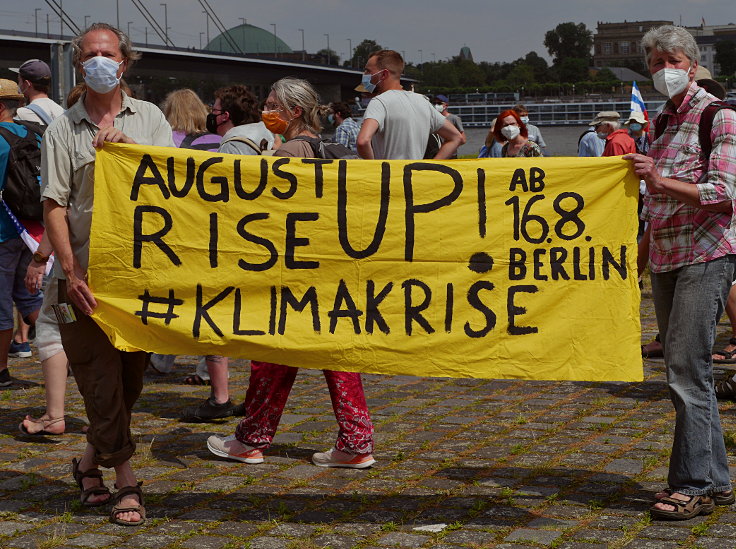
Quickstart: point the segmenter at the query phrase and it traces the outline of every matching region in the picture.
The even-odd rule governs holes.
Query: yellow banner
[[[89,277],[98,305],[94,317],[120,350],[140,349],[171,354],[218,354],[311,368],[418,376],[635,381],[642,379],[636,249],[638,179],[621,158],[545,158],[462,160],[449,162],[336,160],[221,155],[182,149],[108,144],[97,154]]]

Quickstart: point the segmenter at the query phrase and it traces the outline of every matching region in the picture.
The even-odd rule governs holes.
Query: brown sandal
[[[102,477],[102,472],[97,468],[90,469],[84,472],[79,471],[79,463],[75,457],[72,461],[72,470],[73,478],[77,483],[81,492],[80,497],[81,504],[86,507],[95,507],[105,505],[110,501],[109,497],[104,500],[96,502],[89,502],[90,497],[96,495],[102,495],[106,494],[110,497],[110,491],[104,484]],[[84,488],[83,481],[86,478],[95,478],[99,479],[100,484],[86,489]]]
[[[689,500],[684,501],[668,496],[660,499],[654,504],[661,503],[675,507],[671,511],[660,509],[653,506],[650,509],[650,513],[654,518],[668,520],[687,520],[700,515],[707,515],[713,512],[715,508],[715,504],[712,497],[705,495],[690,496]]]
[[[143,482],[138,482],[137,486],[126,486],[117,491],[112,498],[113,508],[111,509],[109,519],[111,523],[126,526],[140,526],[146,521],[146,514],[141,486]],[[117,515],[126,512],[138,512],[141,518],[137,521],[126,521],[119,519]],[[125,496],[134,495],[138,497],[140,504],[133,506],[122,506],[120,502]]]
[[[26,435],[33,436],[40,436],[45,435],[58,436],[64,434],[64,430],[58,433],[53,432],[48,430],[49,427],[65,420],[64,415],[58,418],[40,419],[42,418],[36,419],[28,415],[19,425],[20,432]],[[25,421],[40,427],[40,429],[36,431],[29,431],[25,424]]]

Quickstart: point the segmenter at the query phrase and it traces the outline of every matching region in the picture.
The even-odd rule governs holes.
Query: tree
[[[728,76],[732,76],[736,71],[736,42],[729,40],[721,40],[715,43],[716,54],[715,58],[715,62],[719,64],[721,74]]]
[[[373,40],[365,39],[357,45],[354,50],[351,62],[351,66],[362,68],[367,61],[371,53],[378,51],[384,48],[375,41]]]
[[[584,23],[576,24],[572,22],[565,22],[556,26],[554,30],[547,31],[545,35],[544,44],[553,60],[556,65],[566,58],[576,58],[588,60],[591,55],[591,50],[593,43],[592,32],[588,30]]]
[[[530,67],[533,72],[535,81],[540,82],[545,82],[549,80],[549,67],[546,60],[533,51],[530,51],[524,58],[520,59],[515,63],[519,64],[522,63]]]
[[[588,74],[589,60],[585,58],[577,58],[567,57],[554,67],[557,74],[557,78],[559,82],[580,82],[588,79]]]
[[[319,62],[326,64],[335,65],[339,65],[340,58],[338,54],[334,50],[325,48],[320,50],[315,54],[318,59],[319,57]]]

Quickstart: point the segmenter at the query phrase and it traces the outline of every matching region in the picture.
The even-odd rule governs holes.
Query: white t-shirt
[[[49,115],[52,120],[64,113],[64,109],[50,98],[38,98],[30,103],[38,106]],[[41,124],[45,123],[31,110],[25,107],[17,108],[15,119],[20,120],[34,122]]]
[[[423,159],[430,133],[434,133],[444,125],[445,119],[423,95],[403,90],[389,90],[373,98],[368,105],[364,114],[364,119],[375,119],[379,128],[372,140],[373,153],[376,159]]]
[[[228,139],[236,137],[244,137],[253,141],[258,147],[264,138],[268,144],[267,148],[272,149],[274,141],[274,135],[265,126],[264,122],[258,122],[232,127],[223,137],[218,152],[230,154],[249,155],[257,155],[256,151],[246,143],[241,141],[236,140],[228,141]]]

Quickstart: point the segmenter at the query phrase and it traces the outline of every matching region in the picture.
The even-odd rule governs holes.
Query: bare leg
[[[96,467],[97,465],[94,459],[95,452],[94,448],[91,444],[87,443],[84,453],[79,462],[79,471],[85,472]],[[87,500],[90,503],[95,503],[107,501],[111,496],[108,494],[91,494]],[[101,480],[96,478],[84,478],[82,482],[85,489],[100,485]]]
[[[17,327],[15,332],[13,335],[13,340],[17,343],[23,343],[28,341],[28,337],[30,326],[23,321],[23,318],[20,313],[16,311],[16,319]]]
[[[207,368],[211,384],[211,392],[218,404],[223,404],[229,400],[228,373],[228,358],[220,356],[207,356]]]
[[[137,480],[129,460],[118,466],[115,466],[116,480],[116,487],[119,489],[128,486],[136,486]],[[118,519],[128,522],[136,522],[141,519],[141,515],[137,512],[123,512],[116,515]],[[123,498],[120,502],[121,506],[133,507],[141,503],[136,495],[130,495]]]
[[[736,338],[736,286],[732,284],[728,297],[725,309],[726,314],[729,320],[731,329],[731,339]],[[732,352],[736,351],[736,344],[729,342],[724,349],[725,351]],[[724,354],[716,351],[713,355],[713,359],[721,360],[727,358]],[[736,380],[736,374],[733,379]]]
[[[65,411],[65,396],[68,364],[66,354],[62,351],[42,361],[42,370],[45,384],[46,406],[46,413],[35,421],[29,415],[22,421],[28,433],[34,433],[44,429],[42,421],[51,420],[64,417]],[[62,420],[51,425],[44,430],[56,434],[62,434],[65,430],[65,422]]]

